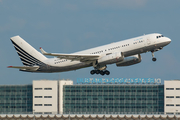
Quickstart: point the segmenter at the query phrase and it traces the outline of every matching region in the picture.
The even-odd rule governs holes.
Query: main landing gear
[[[152,58],[153,56],[152,61],[156,62],[155,61],[157,60],[154,55],[154,51],[150,51],[152,52]]]
[[[102,71],[104,70],[92,70],[90,71],[91,75],[92,75],[96,73],[97,74],[106,75],[104,74],[108,75],[111,73],[107,70]]]

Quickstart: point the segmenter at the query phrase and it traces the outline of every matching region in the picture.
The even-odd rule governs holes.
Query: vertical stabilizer
[[[9,39],[12,41],[12,42],[21,60],[24,65],[28,66],[39,65],[43,64],[42,60],[43,61],[47,59],[47,58],[35,49],[29,44],[19,36],[16,36]]]

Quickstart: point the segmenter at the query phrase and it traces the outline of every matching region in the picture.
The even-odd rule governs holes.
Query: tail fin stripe
[[[22,49],[19,47],[14,45],[15,49],[19,52],[20,52],[27,57],[31,57],[30,58],[35,60],[38,61],[40,61],[30,55]]]
[[[19,54],[21,61],[25,62],[32,65],[32,64],[37,63],[39,62],[32,62],[31,60],[25,59],[23,56],[22,58],[20,54]]]
[[[20,57],[21,60],[25,62],[30,64],[34,64],[35,63],[27,60],[22,57]]]
[[[31,58],[30,58],[26,55],[18,51],[17,52],[19,56],[20,57],[21,57],[33,63],[34,63],[41,62],[35,59]]]
[[[30,58],[29,56],[16,49],[19,56],[23,57],[23,58],[27,59],[32,62],[40,62],[34,59],[35,58]]]
[[[24,65],[31,66],[33,64],[40,64],[38,65],[43,64],[45,63],[43,63],[29,54],[20,47],[14,42],[11,40],[19,56],[21,60]]]
[[[33,60],[32,60],[27,57],[26,56],[26,55],[21,54],[23,53],[18,52],[18,55],[22,58],[27,60],[33,63],[36,62],[38,62]]]
[[[25,64],[29,66],[31,66],[31,64],[25,62],[21,59],[23,64]]]
[[[26,66],[32,66],[23,62],[22,63]]]
[[[31,62],[31,64],[33,64],[39,62],[38,60],[31,58],[30,58],[26,55],[25,54],[20,52],[20,51],[17,50],[17,52],[20,58],[22,58],[27,61]]]

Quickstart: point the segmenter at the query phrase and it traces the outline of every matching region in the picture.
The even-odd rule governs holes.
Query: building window
[[[52,106],[52,104],[44,104],[44,106]]]
[[[44,96],[44,98],[52,98],[52,96]]]
[[[166,90],[174,90],[174,88],[166,88]]]
[[[34,114],[42,114],[42,112],[34,112]]]
[[[52,114],[52,112],[44,112],[44,114]]]
[[[174,96],[166,96],[166,98],[174,98]]]
[[[44,88],[44,90],[52,90],[52,88]]]
[[[174,104],[166,104],[166,106],[174,106]]]
[[[42,88],[35,88],[35,90],[42,90]]]
[[[176,96],[176,98],[180,98],[180,96]]]
[[[176,104],[176,106],[180,106],[180,104]]]
[[[168,114],[175,114],[173,113],[165,113]]]
[[[176,90],[180,90],[180,88],[176,88]]]
[[[42,104],[35,104],[35,106],[42,106]]]
[[[35,96],[35,98],[42,98],[42,96]]]

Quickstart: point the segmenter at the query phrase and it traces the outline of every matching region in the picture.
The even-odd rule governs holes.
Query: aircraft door
[[[151,43],[151,42],[148,36],[147,39],[147,45],[150,45]]]
[[[151,41],[149,37],[145,37],[144,42],[144,47],[143,51],[147,51],[148,49],[148,47],[151,43]]]

